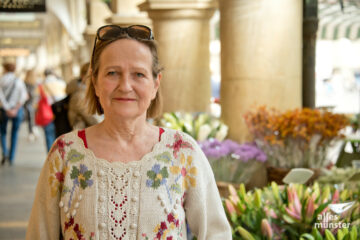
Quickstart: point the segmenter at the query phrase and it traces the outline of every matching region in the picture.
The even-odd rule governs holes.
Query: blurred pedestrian
[[[25,114],[25,118],[28,124],[28,140],[33,142],[36,138],[36,136],[34,130],[34,107],[33,109],[34,100],[36,85],[37,80],[36,77],[34,70],[31,69],[26,72],[26,75],[24,80],[27,91],[29,97],[27,101],[25,102],[24,106]]]
[[[11,166],[14,162],[18,136],[18,131],[21,123],[23,119],[23,106],[28,98],[27,90],[23,81],[18,78],[15,74],[16,64],[8,62],[3,64],[4,71],[4,75],[0,78],[0,102],[1,106],[0,113],[0,129],[2,152],[2,159],[1,164],[4,165],[8,160]],[[11,137],[10,151],[8,150],[7,143],[7,124],[9,120],[12,122]]]
[[[66,97],[65,89],[66,87],[66,83],[59,77],[54,73],[52,69],[46,69],[44,72],[45,78],[42,85],[45,93],[46,94],[49,105],[61,100]],[[44,126],[42,126],[44,130],[45,138],[46,141],[47,151],[49,151],[56,137],[55,132],[55,126],[54,121],[53,121],[48,124]]]
[[[73,129],[83,129],[98,123],[99,119],[95,115],[89,114],[84,103],[84,100],[86,92],[86,80],[88,77],[88,71],[90,63],[89,62],[82,65],[80,73],[80,78],[72,80],[66,87],[66,92],[70,97],[69,106],[68,117],[70,124]]]

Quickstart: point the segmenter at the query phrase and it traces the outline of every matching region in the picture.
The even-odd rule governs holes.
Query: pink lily
[[[333,203],[339,202],[339,193],[338,189],[336,189],[333,195],[332,202]]]
[[[272,218],[277,219],[278,218],[274,210],[272,209],[267,208],[269,207],[264,207],[264,210],[267,216]]]
[[[306,212],[306,219],[307,221],[311,221],[312,218],[315,210],[315,207],[314,200],[311,196],[308,200],[308,202]]]
[[[261,224],[261,228],[262,234],[268,238],[269,239],[271,239],[273,235],[273,232],[271,227],[267,219],[262,219]]]
[[[289,203],[288,208],[285,208],[286,212],[291,216],[296,219],[301,220],[301,204],[296,191],[294,188],[289,188],[287,194],[288,192],[288,201]]]
[[[231,216],[236,215],[236,211],[232,203],[227,199],[226,198],[225,203],[226,207],[228,211]]]
[[[231,185],[230,184],[228,188],[230,195],[230,199],[236,206],[239,201],[240,203],[240,200],[237,193],[235,188]]]
[[[301,220],[301,216],[298,212],[294,211],[293,207],[292,206],[289,208],[285,208],[286,212],[292,217],[298,220]]]

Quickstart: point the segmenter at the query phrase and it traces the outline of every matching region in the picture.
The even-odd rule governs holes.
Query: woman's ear
[[[98,92],[96,81],[94,77],[93,76],[92,74],[91,77],[91,81],[94,88],[95,94],[98,98],[99,97]]]
[[[162,73],[159,73],[156,78],[154,82],[154,91],[153,98],[151,99],[155,99],[157,92],[160,86],[160,84],[162,77]]]

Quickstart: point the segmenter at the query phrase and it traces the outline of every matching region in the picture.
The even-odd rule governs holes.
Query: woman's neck
[[[124,119],[122,120],[110,118],[105,117],[104,121],[99,124],[99,130],[107,135],[111,140],[119,142],[125,141],[129,143],[134,141],[137,137],[142,137],[148,133],[151,127],[146,121],[146,117],[139,117],[135,119]]]

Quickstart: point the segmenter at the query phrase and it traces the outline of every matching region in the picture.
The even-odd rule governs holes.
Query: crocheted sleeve
[[[194,179],[196,180],[192,180],[192,186],[187,189],[184,204],[186,214],[186,218],[192,233],[196,236],[198,240],[228,240],[232,239],[232,233],[231,228],[225,214],[214,176],[210,165],[205,155],[196,142],[196,141],[189,137],[188,138],[194,148],[194,153],[192,161],[197,170]]]
[[[59,204],[59,201],[62,189],[66,168],[65,170],[61,155],[58,150],[58,145],[59,141],[58,139],[50,151],[42,169],[37,185],[35,198],[32,209],[27,229],[26,238],[27,240],[40,239],[59,240],[61,232]]]

